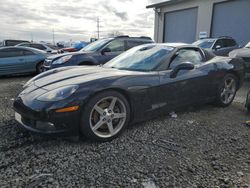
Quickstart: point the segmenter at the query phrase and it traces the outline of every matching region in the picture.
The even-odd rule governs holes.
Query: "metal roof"
[[[151,5],[146,6],[146,8],[159,8],[160,7],[169,5],[183,2],[184,1],[188,1],[186,0],[169,0],[162,2],[153,4]]]

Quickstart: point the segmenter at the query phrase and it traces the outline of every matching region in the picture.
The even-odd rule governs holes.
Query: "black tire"
[[[250,104],[248,104],[247,109],[250,113]]]
[[[249,112],[250,112],[250,90],[247,95],[246,103],[246,107]]]
[[[42,69],[43,65],[43,62],[41,62],[37,64],[36,69],[36,73],[39,74],[43,72],[43,67]]]
[[[106,91],[99,93],[90,99],[88,103],[85,106],[81,116],[80,129],[82,135],[87,138],[94,141],[100,141],[102,142],[109,141],[119,136],[124,130],[128,125],[130,118],[130,108],[129,104],[127,100],[121,93],[114,91]],[[120,102],[124,104],[125,105],[121,105],[126,108],[125,111],[126,116],[125,119],[122,118],[118,120],[123,122],[121,129],[117,129],[120,131],[115,134],[108,137],[102,137],[98,135],[91,129],[93,128],[92,121],[92,115],[95,111],[94,106],[99,102],[106,99],[108,101],[109,97],[113,97],[118,99],[117,100],[120,104]],[[109,130],[108,126],[109,125],[104,123],[99,129],[106,126],[107,130]],[[100,116],[98,122],[101,120],[101,116],[98,112],[97,114]],[[112,124],[113,127],[113,121],[115,120],[111,120]],[[109,105],[108,109],[110,107],[110,103]],[[115,131],[115,125],[113,128],[114,128]]]
[[[226,74],[223,80],[220,84],[217,91],[216,101],[216,105],[222,107],[226,107],[230,105],[233,101],[235,97],[237,91],[238,83],[238,78],[233,74],[229,74],[231,73],[227,74]],[[228,97],[229,99],[227,100],[222,96],[223,92],[226,87],[225,84],[227,80],[233,80],[234,84],[234,92],[233,90],[231,95],[230,93],[230,98]]]

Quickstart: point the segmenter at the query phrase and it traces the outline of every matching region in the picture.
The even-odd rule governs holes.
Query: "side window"
[[[111,41],[108,45],[107,44],[105,48],[109,48],[111,51],[112,52],[120,52],[125,51],[124,42],[123,40],[115,40]]]
[[[32,55],[33,55],[35,54],[31,51],[27,50],[23,50],[23,55],[27,56]]]
[[[11,49],[4,49],[0,51],[0,57],[3,58],[14,57],[23,56],[23,54],[22,50],[13,48],[9,48]]]
[[[127,40],[127,49],[126,47],[127,50],[132,48],[136,46],[138,46],[144,44],[144,42],[135,40]]]
[[[232,47],[237,45],[235,41],[232,39],[227,39],[226,42],[226,47]]]
[[[172,69],[176,67],[178,65],[182,63],[189,62],[193,63],[195,65],[202,63],[202,58],[201,54],[199,50],[191,49],[182,49],[178,51],[173,59],[170,64],[169,68]]]
[[[31,45],[29,44],[22,44],[19,46],[29,47]]]
[[[31,44],[30,47],[42,50],[45,50],[46,49],[43,45],[39,44]]]
[[[214,47],[215,50],[216,46],[221,46],[219,47],[223,48],[225,47],[225,43],[224,39],[218,39],[215,44]]]

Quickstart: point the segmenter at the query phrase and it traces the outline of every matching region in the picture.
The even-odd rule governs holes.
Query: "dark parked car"
[[[245,71],[248,73],[250,73],[250,41],[246,46],[240,49],[237,49],[229,53],[229,57],[236,58],[234,57],[241,58],[244,60],[245,64]]]
[[[213,102],[223,107],[230,105],[234,98],[237,91],[242,84],[244,76],[244,71],[243,62],[237,59],[233,59],[226,57],[217,57],[206,51],[192,45],[172,44],[148,44],[133,48],[110,61],[102,66],[65,67],[52,70],[43,73],[35,77],[26,83],[23,90],[15,100],[14,105],[15,115],[16,119],[22,126],[28,130],[40,133],[60,133],[64,132],[75,134],[80,132],[89,139],[93,139],[101,141],[106,141],[112,139],[120,134],[129,123],[140,121],[159,115],[184,106],[195,104]]]
[[[3,40],[2,44],[0,45],[3,46],[15,46],[21,43],[25,42],[29,42],[30,41],[20,40]]]
[[[209,51],[211,51],[215,54],[221,56],[228,56],[229,52],[238,48],[239,48],[239,46],[235,40],[233,38],[229,37],[221,37],[217,38],[207,38],[199,40],[193,43],[193,44],[205,49]]]
[[[96,65],[103,64],[120,54],[125,51],[133,47],[144,44],[149,43],[153,43],[153,42],[150,38],[146,37],[136,37],[122,36],[118,36],[120,37],[102,39],[94,42],[88,45],[84,48],[78,52],[72,53],[58,54],[60,55],[51,56],[46,59],[44,63],[44,69],[46,70],[65,66],[80,65]]]
[[[47,56],[47,54],[43,51],[32,48],[24,47],[1,47],[0,50],[0,75],[8,75],[20,73],[28,73],[35,72],[39,73],[42,72],[42,65]]]

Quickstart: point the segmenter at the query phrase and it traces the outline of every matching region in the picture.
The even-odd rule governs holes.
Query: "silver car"
[[[206,49],[213,52],[215,54],[219,56],[228,56],[228,55],[231,51],[239,48],[239,46],[235,40],[233,38],[229,37],[221,37],[217,38],[209,38],[201,39],[193,43],[193,44],[205,49]]]

